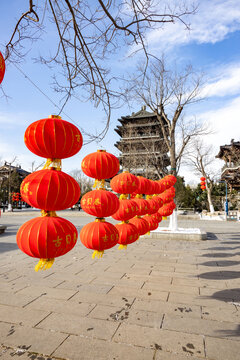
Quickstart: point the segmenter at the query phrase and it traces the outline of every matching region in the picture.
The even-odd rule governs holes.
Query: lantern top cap
[[[51,118],[62,119],[62,117],[58,115],[49,115],[48,118],[53,119]]]
[[[123,171],[123,173],[129,173],[129,171]]]
[[[98,152],[106,152],[106,150],[100,149],[98,150],[96,151]]]
[[[105,222],[105,218],[96,218],[94,222]]]

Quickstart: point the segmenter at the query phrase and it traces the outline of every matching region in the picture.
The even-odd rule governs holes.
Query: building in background
[[[233,138],[230,143],[232,144],[220,146],[220,150],[216,157],[222,160],[224,160],[225,164],[222,169],[221,177],[221,181],[225,181],[229,186],[230,190],[235,189],[239,191],[240,189],[240,143],[239,141],[235,142]]]
[[[164,140],[160,124],[155,114],[147,111],[145,106],[143,106],[140,111],[129,116],[122,116],[118,121],[122,124],[117,126],[115,130],[120,137],[120,140],[115,145],[121,153],[119,157],[121,168],[130,172],[136,175],[141,175],[154,180],[160,178],[167,172],[167,168],[170,164],[169,158],[167,154],[168,151],[167,146]]]

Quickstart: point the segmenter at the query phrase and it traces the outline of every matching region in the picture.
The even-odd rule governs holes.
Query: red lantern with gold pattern
[[[0,53],[0,84],[2,83],[5,73],[5,61],[3,56],[1,52]]]
[[[151,186],[151,184],[149,180],[142,176],[137,176],[137,177],[139,181],[138,188],[136,189],[136,193],[141,194],[147,194],[149,189]]]
[[[97,219],[93,222],[89,223],[83,227],[80,233],[80,238],[83,245],[90,249],[94,250],[92,257],[93,259],[96,255],[98,258],[103,256],[104,251],[111,248],[117,244],[119,237],[118,231],[116,227],[110,223],[105,221],[105,219]]]
[[[122,249],[128,247],[126,246],[136,241],[139,237],[138,228],[137,230],[136,226],[131,223],[125,222],[121,222],[123,223],[117,224],[115,226],[119,233],[119,237],[118,244],[120,244],[121,245],[117,248],[120,249]]]
[[[158,227],[158,221],[150,215],[147,215],[142,218],[147,221],[149,225],[149,231],[152,231],[157,229]]]
[[[138,211],[138,215],[145,215],[149,213],[150,207],[150,206],[147,200],[145,199],[136,197],[136,198],[133,199],[134,201],[137,205],[139,210]]]
[[[124,171],[124,172],[112,178],[110,185],[113,191],[120,194],[131,194],[135,192],[138,187],[139,182],[138,177],[132,174],[127,171]]]
[[[140,236],[143,235],[145,235],[149,230],[149,225],[147,221],[143,218],[139,217],[141,216],[137,216],[129,220],[129,224],[130,223],[136,226],[137,229]]]
[[[83,160],[81,166],[83,172],[88,176],[92,178],[94,178],[98,180],[107,179],[112,177],[118,173],[119,169],[119,161],[113,154],[109,153],[104,150],[96,150],[98,151],[87,155]]]
[[[84,211],[89,214],[100,218],[105,217],[111,216],[113,214],[118,210],[119,206],[119,200],[117,196],[109,191],[107,191],[104,189],[100,189],[98,190],[94,190],[87,193],[82,197],[81,202],[81,206]]]
[[[157,212],[151,215],[155,220],[156,218],[156,220],[159,224],[162,220],[162,216],[158,213],[160,212]]]
[[[154,198],[146,199],[147,202],[148,200],[149,205],[149,209],[148,214],[153,214],[158,211],[159,207],[160,207],[158,201],[159,200],[155,200],[155,196]]]
[[[138,214],[138,207],[135,201],[131,199],[122,199],[124,200],[119,200],[119,207],[118,211],[113,214],[112,217],[113,219],[122,221],[126,221]]]
[[[55,258],[63,255],[70,251],[75,246],[78,235],[76,227],[69,221],[60,217],[51,217],[46,216],[42,217],[39,217],[29,220],[20,227],[17,233],[17,244],[21,251],[30,256],[41,259],[35,269],[36,271],[49,268],[51,267]]]
[[[36,121],[29,125],[25,133],[24,140],[26,145],[30,151],[39,156],[52,159],[62,159],[70,157],[74,155],[81,149],[83,142],[82,135],[78,128],[74,125],[69,122],[62,120],[60,116],[54,115],[50,115],[50,117]]]
[[[80,195],[80,189],[79,185],[74,178],[65,173],[61,171],[50,169],[46,169],[37,171],[27,176],[23,181],[20,188],[22,199],[29,204],[34,207],[48,211],[62,210],[71,207],[76,204],[79,199]]]

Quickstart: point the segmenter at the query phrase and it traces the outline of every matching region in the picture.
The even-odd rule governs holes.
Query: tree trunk
[[[214,208],[211,197],[211,189],[207,186],[206,185],[207,194],[209,209],[210,213],[214,213],[215,209],[214,211]]]

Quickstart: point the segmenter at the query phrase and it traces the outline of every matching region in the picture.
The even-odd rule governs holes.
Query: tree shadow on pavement
[[[205,266],[214,267],[218,266],[222,267],[227,266],[231,266],[240,265],[240,261],[223,260],[219,260],[221,261],[210,261],[198,264],[198,265]]]
[[[215,233],[210,232],[206,232],[207,235],[207,239],[210,240],[218,240],[218,238],[215,234]]]
[[[240,253],[232,253],[234,254],[230,253],[209,253],[201,255],[201,257],[205,257],[216,258],[220,257],[218,258],[225,257],[232,257],[238,255],[240,255]]]
[[[227,289],[218,291],[212,294],[214,295],[210,296],[215,299],[221,300],[222,299],[225,301],[239,302],[240,300],[240,288],[234,288],[232,289]]]
[[[221,244],[228,244],[226,245],[238,244],[239,246],[240,242],[240,241],[223,241],[225,242],[221,242]]]
[[[15,250],[18,249],[19,249],[17,244],[15,243],[0,242],[0,253],[2,253]]]
[[[240,278],[240,271],[216,271],[212,272],[208,272],[204,273],[198,275],[198,277],[202,279],[217,280],[223,280]]]
[[[224,251],[231,250],[240,249],[240,246],[230,247],[225,246],[227,247],[222,247],[218,246],[220,247],[215,247],[203,249],[206,250],[215,250],[219,251],[223,250]]]

